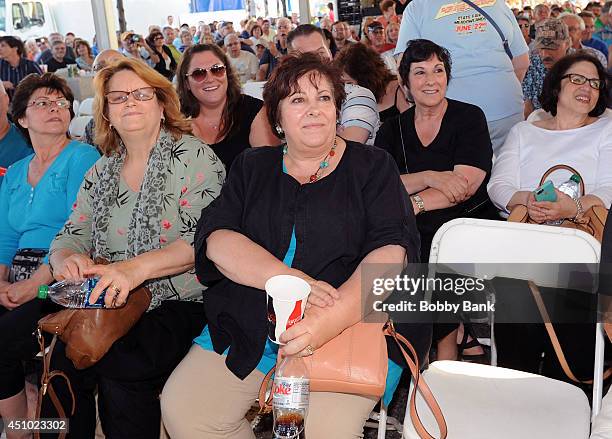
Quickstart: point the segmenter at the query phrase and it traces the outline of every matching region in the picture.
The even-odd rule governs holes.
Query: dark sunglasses
[[[207,69],[205,68],[198,68],[194,69],[191,73],[187,73],[185,76],[189,78],[190,77],[196,82],[201,82],[205,80],[209,72],[215,77],[221,77],[225,74],[226,70],[226,66],[222,64],[216,64]]]

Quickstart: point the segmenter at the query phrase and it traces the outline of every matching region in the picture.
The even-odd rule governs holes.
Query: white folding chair
[[[86,98],[80,103],[78,112],[78,116],[93,115],[93,105],[94,99],[92,98]]]
[[[448,424],[449,437],[468,438],[492,437],[501,438],[529,437],[548,438],[587,438],[589,428],[589,407],[583,392],[575,386],[543,377],[491,366],[456,362],[436,362],[423,375],[439,402]],[[539,263],[565,263],[598,264],[600,255],[600,244],[592,236],[580,231],[556,227],[474,219],[456,219],[443,225],[434,236],[429,263],[471,263],[471,274],[483,278],[501,276],[534,281],[540,285],[555,286],[557,271],[546,272]],[[596,326],[595,372],[592,417],[596,415],[600,408],[603,367],[603,341],[601,324]],[[414,438],[416,434],[407,416],[404,421],[404,437]],[[436,425],[418,395],[421,410],[430,429]],[[491,343],[493,362],[495,357],[494,334]]]
[[[71,122],[69,127],[69,131],[72,137],[79,138],[79,139],[83,137],[85,133],[85,129],[87,125],[92,118],[92,116],[76,116]]]
[[[266,82],[267,81],[260,81],[256,82],[248,82],[243,85],[243,93],[250,96],[258,99],[263,100],[263,88]]]

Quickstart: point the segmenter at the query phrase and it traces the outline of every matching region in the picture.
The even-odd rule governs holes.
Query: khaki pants
[[[203,349],[194,344],[188,354],[171,375],[164,388],[161,398],[161,403],[163,422],[172,439],[186,439],[211,438],[254,439],[255,437],[245,415],[257,397],[263,374],[256,369],[243,380],[238,379],[226,368],[224,356]],[[310,395],[310,403],[306,426],[306,434],[311,438],[353,439],[363,437],[363,427],[377,401],[373,398],[337,393],[315,392]]]

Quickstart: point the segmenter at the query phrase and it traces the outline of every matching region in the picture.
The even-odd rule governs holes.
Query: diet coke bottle
[[[273,408],[274,424],[273,429],[274,439],[305,439],[305,422],[309,405],[310,381],[308,372],[303,357],[289,356],[284,358],[276,370],[273,386]]]

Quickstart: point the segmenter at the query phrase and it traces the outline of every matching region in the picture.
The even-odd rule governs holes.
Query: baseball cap
[[[369,31],[373,31],[379,29],[384,29],[383,25],[379,22],[377,21],[373,21],[368,25],[368,29]]]
[[[264,47],[264,48],[267,47],[267,46],[263,40],[261,39],[255,39],[254,44],[255,46],[260,45]]]
[[[561,19],[552,18],[543,21],[536,26],[535,49],[549,49],[554,50],[558,49],[561,44],[569,39],[569,32],[566,24]]]
[[[225,26],[232,25],[233,27],[233,22],[229,21],[225,21],[221,23],[220,28],[227,27]]]

